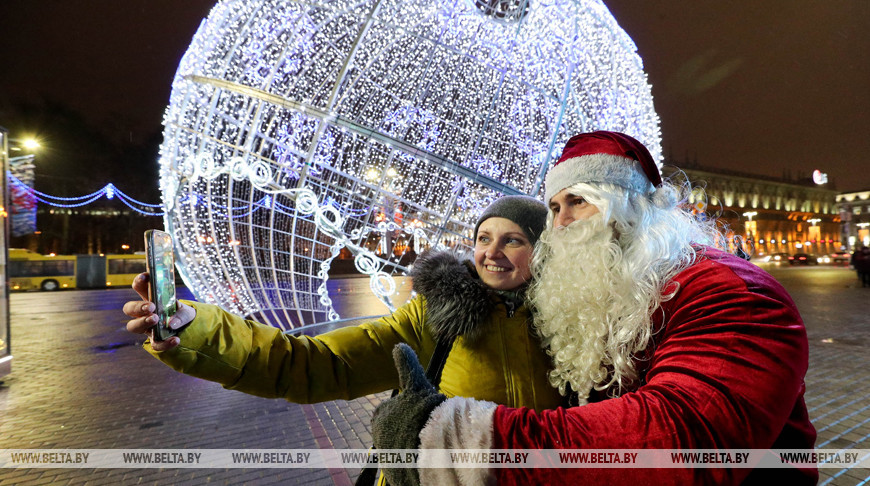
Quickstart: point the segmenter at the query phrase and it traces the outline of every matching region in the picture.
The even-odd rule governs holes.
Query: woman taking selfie
[[[125,303],[124,311],[131,319],[126,326],[130,332],[149,335],[144,348],[162,362],[182,373],[220,383],[226,388],[268,398],[281,398],[298,403],[312,403],[339,399],[348,400],[398,387],[398,380],[392,353],[397,344],[406,343],[415,351],[424,367],[433,360],[436,375],[441,369],[437,387],[446,396],[466,396],[515,407],[527,407],[539,410],[560,406],[562,398],[548,382],[549,359],[530,327],[530,314],[523,303],[533,248],[544,226],[547,210],[543,203],[526,196],[507,196],[496,201],[483,212],[474,230],[474,262],[461,262],[447,252],[424,254],[416,260],[412,274],[416,297],[388,316],[366,324],[339,329],[313,337],[288,335],[274,327],[257,323],[229,313],[216,306],[195,302],[180,302],[178,312],[168,322],[179,334],[164,341],[153,341],[152,331],[157,320],[153,304],[147,301],[148,274],[141,274],[132,285],[143,300]]]

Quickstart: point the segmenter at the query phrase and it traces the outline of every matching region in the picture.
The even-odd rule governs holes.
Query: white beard
[[[581,404],[586,403],[592,388],[602,390],[617,384],[616,395],[638,378],[632,357],[648,345],[651,337],[650,311],[661,299],[660,288],[651,293],[648,284],[656,282],[653,266],[637,262],[630,265],[610,225],[606,225],[600,213],[591,218],[573,223],[566,228],[548,229],[541,236],[542,263],[537,260],[533,266],[535,281],[529,291],[529,298],[535,311],[535,324],[552,359],[554,367],[549,376],[552,385],[565,395],[568,383],[578,395]],[[629,268],[642,268],[651,275],[633,275]]]

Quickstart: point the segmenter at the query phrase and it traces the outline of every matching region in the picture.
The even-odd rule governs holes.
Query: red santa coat
[[[590,397],[599,401],[578,407],[541,411],[465,402],[463,414],[457,414],[455,408],[446,415],[469,418],[469,424],[445,424],[434,419],[421,434],[424,447],[479,447],[483,445],[496,449],[812,449],[816,435],[804,402],[804,378],[808,365],[808,344],[804,326],[792,299],[770,275],[748,262],[709,247],[698,261],[672,279],[680,285],[676,295],[656,312],[657,327],[649,363],[637,363],[642,375],[638,388],[617,398]],[[815,484],[819,478],[817,469],[599,469],[540,469],[507,468],[490,470],[500,484],[658,484]],[[488,411],[492,416],[491,441],[474,428],[472,422],[479,424]],[[475,441],[432,441],[432,437],[476,437]]]

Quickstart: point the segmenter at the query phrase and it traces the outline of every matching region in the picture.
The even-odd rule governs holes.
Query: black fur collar
[[[427,252],[416,258],[412,272],[414,290],[425,297],[427,324],[429,330],[437,340],[451,339],[461,335],[468,341],[472,343],[485,334],[492,313],[496,304],[491,297],[491,291],[479,278],[471,261],[460,261],[451,252]]]

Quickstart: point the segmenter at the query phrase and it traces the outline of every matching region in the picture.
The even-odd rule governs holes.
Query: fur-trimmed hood
[[[451,252],[426,252],[417,258],[412,271],[414,291],[424,296],[426,300],[426,321],[429,330],[438,341],[462,336],[470,342],[474,342],[485,334],[497,303],[493,298],[494,291],[488,288],[479,277],[471,260],[461,261]]]

